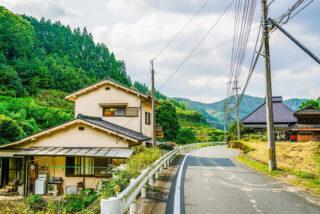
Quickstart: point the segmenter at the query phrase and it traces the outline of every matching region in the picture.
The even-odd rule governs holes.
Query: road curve
[[[166,213],[175,214],[174,207],[180,206],[179,213],[194,213],[199,214],[206,213],[231,214],[238,213],[249,214],[254,213],[291,214],[320,213],[320,199],[317,197],[255,171],[233,159],[238,155],[238,150],[228,149],[224,146],[214,146],[212,147],[205,147],[190,153],[185,161],[182,172],[180,188],[180,201],[175,196],[177,180],[174,181],[171,187],[169,198],[166,209]]]

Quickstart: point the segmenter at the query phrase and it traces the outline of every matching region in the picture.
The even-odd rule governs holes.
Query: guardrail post
[[[147,197],[147,193],[145,185],[141,190],[141,198],[146,198]]]
[[[102,199],[101,202],[101,214],[120,213],[122,212],[121,202],[118,198],[114,197],[112,197],[108,199]]]
[[[163,170],[162,166],[160,166],[159,171],[161,174],[163,171]]]
[[[159,179],[159,173],[157,171],[155,174],[155,178],[156,180]]]
[[[149,185],[152,186],[153,186],[153,178],[151,178],[153,177],[149,178]]]
[[[135,201],[131,203],[130,206],[130,214],[136,214],[136,202]]]

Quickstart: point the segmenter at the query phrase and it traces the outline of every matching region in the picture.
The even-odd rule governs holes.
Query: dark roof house
[[[278,128],[286,128],[291,125],[296,124],[297,120],[294,116],[292,111],[283,103],[283,100],[281,96],[277,96],[272,98],[273,107],[274,121],[274,126]],[[266,102],[265,102],[241,121],[246,128],[266,128]]]

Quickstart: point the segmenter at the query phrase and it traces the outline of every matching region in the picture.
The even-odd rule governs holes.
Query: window
[[[24,169],[23,163],[23,159],[19,158],[9,158],[9,172],[8,181],[15,181],[13,180],[17,179],[19,180],[19,184],[22,184],[23,182],[23,176],[24,172],[23,167]]]
[[[137,117],[138,115],[138,108],[136,107],[127,107],[126,110],[126,116],[129,117]]]
[[[103,116],[122,116],[133,117],[137,117],[138,115],[138,108],[136,107],[126,107],[128,108],[122,107],[104,107],[103,110]]]
[[[146,125],[150,125],[151,123],[151,113],[147,112],[145,112],[145,123]]]
[[[125,108],[121,107],[107,107],[103,108],[103,116],[125,116]]]
[[[94,158],[90,157],[66,157],[66,176],[71,177],[83,176],[84,172],[86,176],[94,176]]]

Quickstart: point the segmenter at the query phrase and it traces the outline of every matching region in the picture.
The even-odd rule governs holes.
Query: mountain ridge
[[[203,103],[198,101],[194,101],[189,99],[177,97],[172,97],[172,99],[176,100],[185,104],[188,109],[192,110],[196,110],[202,113],[208,124],[209,124],[216,128],[220,129],[224,129],[224,111],[223,107],[224,105],[225,99],[216,102],[210,103]],[[264,98],[247,95],[244,95],[239,107],[240,120],[244,118],[253,111],[257,108],[264,103]],[[300,104],[308,99],[292,98],[290,99],[284,100],[284,104],[286,104],[293,112],[299,109]],[[235,112],[230,119],[233,121],[235,120]],[[235,99],[232,99],[231,106],[235,104]]]

